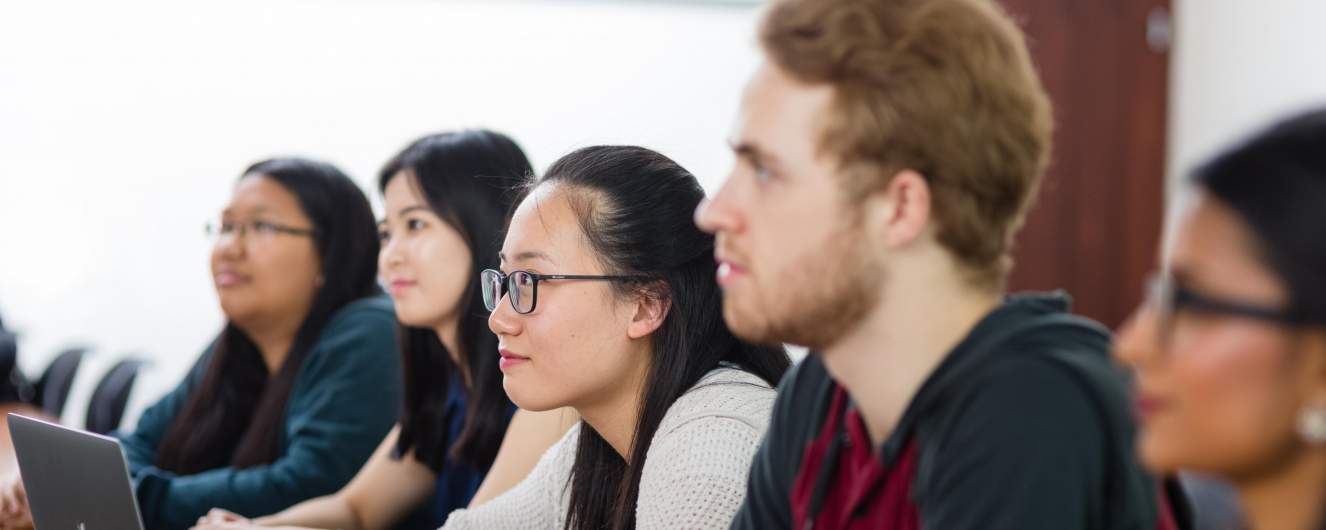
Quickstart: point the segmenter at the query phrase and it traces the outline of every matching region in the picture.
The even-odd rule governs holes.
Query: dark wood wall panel
[[[1056,132],[1051,164],[1039,201],[1020,236],[1011,286],[1014,290],[1064,288],[1074,296],[1076,311],[1116,327],[1140,301],[1145,275],[1152,269],[1163,216],[1165,141],[1168,81],[1168,55],[1164,39],[1148,41],[1148,18],[1169,13],[1170,0],[1000,0],[1027,31],[1030,48],[1055,106]]]

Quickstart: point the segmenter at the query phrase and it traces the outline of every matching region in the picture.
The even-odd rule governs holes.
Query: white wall
[[[1170,132],[1168,171],[1172,185],[1196,164],[1225,146],[1277,118],[1310,105],[1326,106],[1326,0],[1176,0],[1176,31],[1171,65]]]
[[[756,7],[633,2],[377,0],[237,0],[207,3],[166,0],[0,2],[0,313],[22,333],[23,367],[35,375],[58,346],[82,340],[101,350],[77,383],[73,402],[84,402],[94,379],[120,354],[136,350],[157,362],[133,398],[136,409],[175,382],[222,321],[209,284],[201,225],[221,206],[238,171],[257,158],[284,152],[328,159],[354,175],[369,191],[376,167],[409,139],[429,131],[484,125],[511,133],[524,144],[539,169],[572,147],[605,142],[636,143],[660,149],[690,168],[712,189],[730,161],[723,144],[743,80],[758,58],[752,41]],[[1309,103],[1326,103],[1326,3],[1319,0],[1178,0],[1171,93],[1169,174],[1172,180],[1214,150],[1277,115]],[[82,410],[70,410],[74,423],[81,423]]]
[[[95,345],[99,352],[77,381],[72,402],[85,403],[94,380],[123,352],[140,352],[157,364],[141,381],[130,408],[137,410],[175,383],[222,323],[209,280],[203,224],[220,209],[236,176],[250,161],[275,154],[297,154],[330,160],[352,174],[378,202],[371,181],[378,166],[411,139],[426,132],[483,125],[513,134],[540,169],[571,148],[598,143],[635,143],[659,149],[692,170],[712,189],[730,162],[724,142],[744,80],[758,58],[753,35],[756,7],[631,2],[363,0],[236,0],[204,3],[170,0],[0,2],[0,314],[21,333],[22,367],[36,375],[58,347],[76,341]],[[82,406],[65,410],[68,418],[81,426]]]

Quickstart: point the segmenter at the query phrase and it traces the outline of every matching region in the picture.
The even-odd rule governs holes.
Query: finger
[[[224,510],[217,509],[210,513],[209,514],[209,520],[216,523],[234,520],[236,516],[232,513]]]

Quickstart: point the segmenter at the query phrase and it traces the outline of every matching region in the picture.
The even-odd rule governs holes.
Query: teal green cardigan
[[[193,390],[201,384],[210,352],[206,352],[178,387],[143,413],[133,433],[120,433],[145,524],[149,530],[187,528],[214,506],[252,517],[274,513],[307,499],[336,492],[353,477],[396,422],[402,398],[400,356],[396,339],[396,321],[390,300],[379,296],[351,303],[333,315],[305,359],[290,394],[280,440],[282,455],[271,464],[241,469],[224,467],[182,477],[154,467],[157,447],[177,415],[183,410]]]

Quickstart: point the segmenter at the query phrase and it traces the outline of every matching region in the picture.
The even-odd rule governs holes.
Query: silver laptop
[[[117,440],[9,413],[8,423],[35,528],[41,530],[143,530],[124,455]]]

